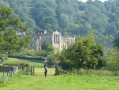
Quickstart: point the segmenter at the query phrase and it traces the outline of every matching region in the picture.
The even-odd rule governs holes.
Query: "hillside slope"
[[[117,35],[117,34],[119,30],[119,4],[118,0],[111,0],[104,2],[104,3],[97,0],[95,1],[89,0],[89,1],[85,3],[80,1],[74,0],[1,0],[0,2],[0,6],[5,6],[3,5],[9,6],[14,9],[15,14],[19,15],[19,16],[22,20],[24,23],[29,25],[29,34],[32,34],[34,30],[47,30],[50,32],[57,30],[61,32],[62,32],[63,35],[74,35],[78,37],[79,33],[81,36],[85,36],[93,31],[97,32],[95,37],[97,42],[101,42],[103,45],[107,45],[112,44]]]

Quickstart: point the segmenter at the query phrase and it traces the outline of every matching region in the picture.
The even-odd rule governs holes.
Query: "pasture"
[[[22,72],[19,72],[19,73],[15,75],[7,81],[4,82],[4,85],[0,86],[0,90],[119,90],[119,76],[109,76],[93,75],[65,75],[67,74],[55,76],[54,77],[55,69],[50,69],[49,67],[48,71],[48,75],[46,79],[44,76],[44,69],[42,68],[35,68],[35,75],[23,75]]]

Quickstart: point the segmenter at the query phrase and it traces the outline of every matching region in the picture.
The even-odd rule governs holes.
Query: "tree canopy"
[[[23,47],[28,47],[28,46],[30,42],[29,36],[20,37],[15,33],[19,32],[20,33],[27,32],[28,26],[24,25],[18,16],[14,16],[13,10],[9,7],[1,7],[0,10],[0,50],[3,50],[4,52],[8,52],[8,54],[12,54],[14,51],[19,50]]]
[[[115,49],[111,49],[110,52],[107,53],[106,58],[107,64],[106,65],[107,69],[111,70],[112,71],[116,71],[115,74],[116,75],[117,74],[117,70],[119,70],[119,52],[117,48],[113,48]]]
[[[95,30],[97,33],[95,37],[96,41],[101,43],[104,45],[108,45],[112,44],[117,34],[118,31],[119,33],[119,4],[118,0],[110,0],[103,2],[102,2],[98,0],[88,0],[87,2],[83,2],[76,0],[1,0],[0,2],[0,6],[7,5],[5,6],[9,6],[14,9],[15,14],[18,14],[23,22],[29,26],[29,29],[28,34],[30,34],[32,35],[34,30],[48,30],[48,32],[51,32],[57,30],[61,32],[62,32],[63,35],[73,35],[77,36],[77,40],[79,34],[82,36],[88,35],[91,32]]]
[[[62,62],[64,67],[67,66],[63,64],[65,63],[68,63],[74,65],[74,67],[79,68],[79,67],[90,68],[94,68],[92,69],[97,68],[99,68],[103,66],[104,65],[103,56],[103,48],[101,44],[99,43],[95,43],[95,42],[94,38],[92,34],[88,35],[90,36],[86,36],[84,37],[79,39],[76,43],[77,44],[71,45],[73,46],[67,47],[69,48],[65,50],[61,53],[61,57],[60,58]]]

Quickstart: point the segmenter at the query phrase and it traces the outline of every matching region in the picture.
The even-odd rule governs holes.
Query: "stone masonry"
[[[39,49],[41,49],[42,44],[47,41],[50,42],[53,47],[61,49],[60,50],[60,51],[64,49],[65,47],[67,50],[68,45],[75,43],[75,35],[74,37],[66,36],[61,36],[61,33],[57,31],[55,31],[51,34],[49,34],[48,35],[47,30],[43,30],[45,31],[34,31],[34,49],[35,51]]]

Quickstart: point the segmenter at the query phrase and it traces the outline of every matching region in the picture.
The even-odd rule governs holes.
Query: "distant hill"
[[[32,34],[34,30],[47,30],[50,32],[57,30],[61,32],[65,36],[70,35],[74,35],[78,37],[79,33],[81,36],[85,36],[93,31],[97,32],[95,37],[97,42],[101,42],[104,45],[108,45],[112,44],[116,37],[118,32],[119,32],[119,4],[118,0],[113,0],[105,1],[104,3],[98,0],[93,1],[91,0],[87,0],[89,1],[85,3],[80,1],[74,0],[0,0],[0,6],[5,6],[3,5],[9,6],[13,9],[14,9],[15,14],[19,15],[19,16],[24,23],[29,25],[29,33],[27,34]]]

